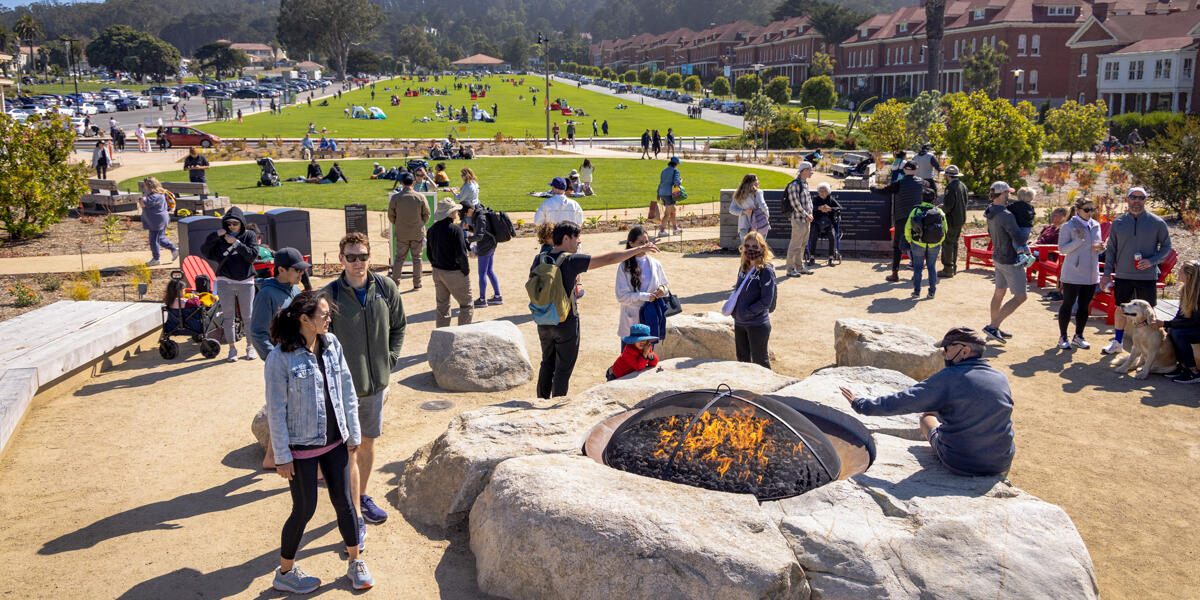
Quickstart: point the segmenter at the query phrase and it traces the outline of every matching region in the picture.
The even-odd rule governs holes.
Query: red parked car
[[[166,138],[168,147],[177,146],[198,146],[209,148],[214,146],[220,143],[220,138],[191,127],[177,126],[165,127]]]

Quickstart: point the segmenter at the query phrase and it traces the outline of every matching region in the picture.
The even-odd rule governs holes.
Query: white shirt
[[[633,289],[623,262],[619,264],[616,279],[615,290],[617,299],[621,307],[618,329],[618,337],[628,336],[632,325],[640,322],[640,310],[643,304],[651,300],[651,294],[660,286],[667,286],[668,282],[660,262],[649,256],[637,257],[641,273],[641,285],[637,290]]]
[[[544,222],[550,222],[555,223],[568,221],[580,226],[583,224],[583,213],[581,207],[575,200],[568,198],[564,195],[552,195],[543,202],[535,212],[534,225],[540,225]]]

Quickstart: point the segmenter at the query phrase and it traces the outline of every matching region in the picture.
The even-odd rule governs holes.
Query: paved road
[[[583,85],[582,88],[591,91],[612,96],[627,103],[638,103],[659,108],[686,115],[688,105],[668,100],[647,97],[637,94],[617,94],[611,89],[595,85]],[[743,117],[704,108],[702,112],[702,120],[723,124],[740,129],[744,128]],[[576,86],[578,82],[567,79],[552,76],[553,80],[565,85]]]

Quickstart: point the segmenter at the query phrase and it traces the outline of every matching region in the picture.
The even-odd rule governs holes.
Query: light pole
[[[549,98],[550,89],[549,70],[549,49],[548,44],[549,40],[540,32],[538,33],[537,44],[542,48],[542,57],[544,66],[546,87],[544,96],[544,109],[546,121],[546,141],[548,147],[551,143],[550,129]]]
[[[1022,69],[1018,68],[1011,71],[1014,79],[1014,103],[1016,99],[1017,89],[1017,84],[1025,71]]]
[[[754,71],[759,84],[758,95],[761,96],[763,92],[763,88],[761,72],[765,65],[760,63],[756,63],[750,66]],[[767,129],[767,127],[764,127],[764,151],[766,151],[769,143],[769,139]],[[759,125],[763,125],[760,122]]]
[[[78,41],[77,39],[65,37],[62,40],[68,43],[67,55],[68,63],[68,69],[70,69],[72,74],[74,86],[74,92],[77,99],[78,97],[77,68],[72,68],[73,60],[73,44]]]

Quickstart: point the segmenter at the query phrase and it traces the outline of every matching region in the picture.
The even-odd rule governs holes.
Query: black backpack
[[[941,210],[935,206],[926,207],[920,206],[913,211],[909,224],[912,238],[916,241],[929,245],[941,243],[944,237],[944,216]]]
[[[791,214],[795,211],[791,204],[788,190],[792,185],[800,186],[799,180],[794,180],[785,187],[785,192],[781,204],[781,211],[783,215],[790,218]]]
[[[506,212],[487,209],[485,214],[488,221],[488,231],[495,239],[497,243],[507,242],[517,235],[512,222]]]

